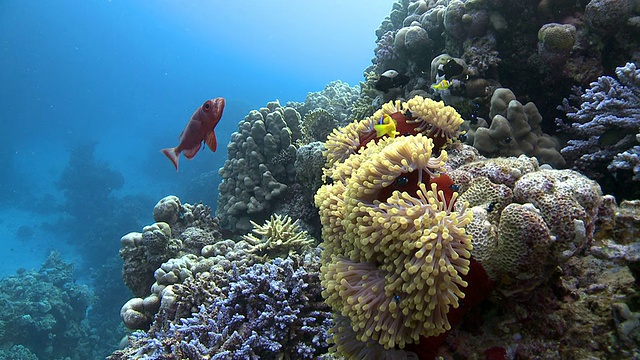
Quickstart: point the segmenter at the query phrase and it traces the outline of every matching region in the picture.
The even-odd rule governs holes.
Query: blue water
[[[52,248],[60,251],[65,261],[75,261],[77,269],[97,269],[102,259],[117,256],[120,236],[152,221],[151,212],[154,202],[171,193],[186,201],[215,205],[216,173],[226,158],[226,145],[231,134],[249,110],[262,107],[269,101],[304,101],[307,92],[319,91],[330,81],[340,79],[353,85],[362,79],[362,72],[370,63],[375,45],[375,30],[391,7],[391,1],[352,0],[294,1],[120,1],[92,0],[42,1],[6,0],[0,2],[0,119],[2,134],[0,163],[0,278],[15,273],[18,268],[38,268]],[[220,146],[215,154],[206,149],[191,161],[181,160],[179,173],[158,150],[177,145],[177,137],[194,110],[206,99],[220,96],[228,99],[224,117],[216,129]],[[192,185],[206,173],[212,174],[207,187]]]

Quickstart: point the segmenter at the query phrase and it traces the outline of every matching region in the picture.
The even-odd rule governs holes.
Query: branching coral
[[[562,109],[567,112],[567,120],[556,119],[558,124],[571,138],[561,152],[567,160],[569,165],[590,177],[599,180],[608,179],[608,172],[616,177],[614,184],[626,184],[633,176],[633,172],[626,170],[624,162],[614,162],[615,157],[631,149],[638,144],[636,137],[640,128],[640,71],[634,63],[628,63],[623,67],[617,67],[616,72],[618,80],[608,76],[602,76],[583,93],[579,92],[580,98],[579,108],[571,106],[569,101],[565,99]],[[614,190],[610,180],[605,184],[607,189]]]
[[[193,315],[178,322],[172,323],[167,327],[155,329],[149,333],[135,333],[128,348],[113,354],[109,359],[127,359],[137,355],[152,358],[162,358],[167,355],[179,358],[241,359],[276,358],[311,359],[326,352],[328,331],[331,324],[329,312],[320,295],[318,285],[317,261],[309,262],[310,259],[277,259],[264,264],[256,264],[242,272],[236,270],[230,275],[229,284],[214,298],[210,299],[210,304],[200,306]]]
[[[314,241],[307,232],[300,229],[298,220],[294,220],[286,215],[282,216],[278,214],[274,214],[263,226],[252,221],[254,227],[253,234],[248,234],[243,237],[252,247],[250,251],[259,256],[264,256],[268,259],[289,255],[302,253],[305,249],[309,248]]]

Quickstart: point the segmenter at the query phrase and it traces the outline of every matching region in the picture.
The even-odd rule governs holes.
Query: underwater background
[[[390,5],[382,0],[368,4],[366,14],[357,10],[365,3],[348,3],[338,14],[331,11],[331,3],[312,2],[302,7],[283,1],[229,3],[86,1],[63,1],[45,4],[34,1],[7,1],[0,4],[2,57],[0,66],[2,127],[5,135],[0,157],[3,175],[0,181],[4,257],[0,263],[0,275],[9,275],[21,267],[34,267],[45,259],[49,250],[58,249],[67,258],[81,262],[88,257],[104,257],[100,250],[109,247],[97,243],[109,243],[112,256],[118,252],[117,238],[131,226],[111,221],[112,235],[99,240],[78,238],[68,232],[95,226],[94,219],[111,216],[115,206],[129,205],[129,221],[146,223],[150,220],[149,206],[165,195],[175,194],[191,202],[200,202],[215,207],[217,198],[216,184],[198,187],[198,177],[211,172],[213,182],[219,181],[216,173],[226,158],[226,145],[239,120],[250,110],[271,101],[303,101],[308,91],[320,91],[328,81],[339,79],[356,84],[370,60],[375,37],[372,31]],[[227,98],[224,120],[216,127],[219,152],[202,151],[197,161],[184,163],[178,175],[159,149],[177,145],[177,138],[193,111],[207,99],[220,96]],[[79,215],[88,221],[75,222],[73,217]],[[86,242],[81,252],[77,252],[81,242]]]
[[[0,160],[0,359],[423,359],[640,359],[640,96],[640,2],[635,0],[464,0],[196,2],[192,1],[72,1],[3,1],[0,6],[0,120],[4,134]],[[223,106],[222,120],[213,125],[218,146],[212,153],[210,129],[200,134],[185,128],[188,120],[216,112]],[[188,162],[195,149],[171,148],[205,136],[205,146]]]
[[[107,265],[112,267],[113,292],[101,302],[114,305],[95,316],[118,319],[119,306],[131,295],[120,279],[119,237],[151,221],[153,203],[172,193],[192,203],[202,202],[216,209],[218,169],[223,165],[230,136],[247,112],[271,101],[304,101],[307,92],[320,90],[330,81],[339,79],[356,84],[360,79],[362,70],[370,61],[376,36],[372,31],[389,8],[389,1],[356,1],[341,5],[339,1],[313,1],[302,4],[279,0],[263,2],[130,1],[3,1],[0,6],[0,121],[4,138],[0,153],[0,278],[30,269],[39,269],[51,251],[57,251],[61,261],[75,263],[74,277],[91,288]],[[182,161],[179,174],[160,152],[162,148],[177,145],[177,137],[195,109],[207,99],[221,96],[228,100],[223,119],[217,127],[218,152],[202,151],[193,162]],[[118,344],[101,343],[104,358]]]

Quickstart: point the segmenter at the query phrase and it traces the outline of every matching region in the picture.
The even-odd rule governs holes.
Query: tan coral
[[[533,157],[529,157],[524,154],[518,157],[498,158],[484,159],[480,161],[475,161],[461,166],[448,173],[453,178],[458,177],[458,173],[463,176],[460,178],[469,179],[477,177],[486,177],[492,182],[498,184],[503,184],[513,189],[517,181],[526,174],[540,170],[537,159]],[[464,188],[465,184],[459,183]]]
[[[507,205],[512,202],[512,190],[508,187],[502,184],[494,184],[485,177],[477,177],[471,179],[464,189],[460,189],[461,193],[460,199],[469,203],[470,207],[481,206],[485,208],[487,212],[487,218],[492,223],[498,223],[500,214]]]
[[[287,215],[272,214],[270,218],[264,225],[260,225],[252,221],[251,222],[254,227],[253,234],[244,235],[243,239],[252,246],[251,252],[268,258],[281,257],[297,253],[301,253],[313,243],[314,239],[308,235],[308,233],[300,228],[298,220],[294,220]]]
[[[529,291],[542,282],[553,268],[552,261],[549,257],[549,251],[555,241],[539,210],[529,203],[523,204],[512,203],[505,208],[501,214],[499,229],[499,236],[494,253],[495,258],[491,265],[496,272],[500,274],[499,280],[501,283],[499,288],[502,293]]]
[[[523,176],[516,184],[514,191],[514,200],[521,202],[530,202],[538,209],[551,230],[552,234],[557,237],[557,243],[554,249],[555,255],[559,258],[567,257],[585,248],[592,240],[595,227],[595,222],[599,205],[602,201],[602,193],[598,183],[573,170],[541,170]]]

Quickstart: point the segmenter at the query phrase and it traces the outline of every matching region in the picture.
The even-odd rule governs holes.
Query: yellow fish
[[[443,91],[447,90],[452,84],[452,82],[445,79],[443,79],[439,82],[431,85],[431,88],[436,90]]]
[[[376,131],[376,137],[381,137],[385,135],[388,135],[393,138],[399,133],[396,130],[396,123],[388,114],[384,114],[380,119],[377,124],[373,125]]]

